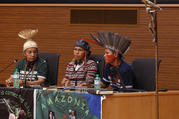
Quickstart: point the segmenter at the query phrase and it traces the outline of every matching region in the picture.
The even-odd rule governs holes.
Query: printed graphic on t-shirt
[[[33,81],[37,79],[37,71],[34,71],[33,74],[34,75],[32,75],[32,71],[26,71],[26,75],[25,73],[22,69],[20,72],[20,77],[21,81],[24,77],[25,74],[26,76],[25,75],[26,79],[27,80],[31,80]],[[32,77],[32,79],[30,78]]]

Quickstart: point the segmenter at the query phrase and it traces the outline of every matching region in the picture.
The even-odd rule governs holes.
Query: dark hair
[[[124,56],[122,54],[118,53],[118,57],[120,60],[124,60]],[[110,49],[112,52],[113,53],[117,52],[115,51],[111,49]]]
[[[1,102],[0,103],[0,115],[2,119],[9,119],[9,111],[8,107],[5,103]]]
[[[122,54],[118,53],[118,56],[120,60],[123,60],[124,58]]]
[[[52,116],[55,117],[55,112],[51,111],[48,111],[48,119],[50,119],[50,113],[52,113]]]

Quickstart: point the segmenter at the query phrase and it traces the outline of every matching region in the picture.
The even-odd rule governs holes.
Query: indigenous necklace
[[[30,77],[30,81],[32,81],[32,77],[34,73],[34,71],[36,67],[37,62],[35,60],[34,62],[36,63],[32,64],[33,65],[32,68],[29,68],[29,72],[30,74],[30,69],[33,69],[31,70],[32,72],[32,73]],[[25,64],[24,73],[24,77],[23,78],[26,82],[26,78],[27,74],[26,76],[27,67],[29,64],[27,61]],[[31,65],[31,64],[30,63],[30,65]]]

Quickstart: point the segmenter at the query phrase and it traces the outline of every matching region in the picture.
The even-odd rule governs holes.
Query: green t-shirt
[[[32,67],[34,66],[27,66],[26,71],[26,75],[25,73],[26,77],[26,80],[30,80],[31,76],[32,77],[32,81],[38,80],[38,77],[43,78],[47,80],[47,70],[48,72],[47,66],[47,62],[43,59],[39,57],[38,57],[36,62],[36,66],[34,70],[33,75],[32,74]],[[21,81],[24,77],[24,72],[25,74],[24,68],[25,70],[25,65],[27,62],[25,58],[21,60],[20,60],[14,70],[15,72],[15,69],[19,69],[18,70],[20,75],[19,79],[20,77]]]

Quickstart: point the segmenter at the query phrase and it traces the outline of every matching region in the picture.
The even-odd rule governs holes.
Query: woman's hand
[[[62,86],[70,86],[70,81],[68,79],[64,78],[61,83]]]

